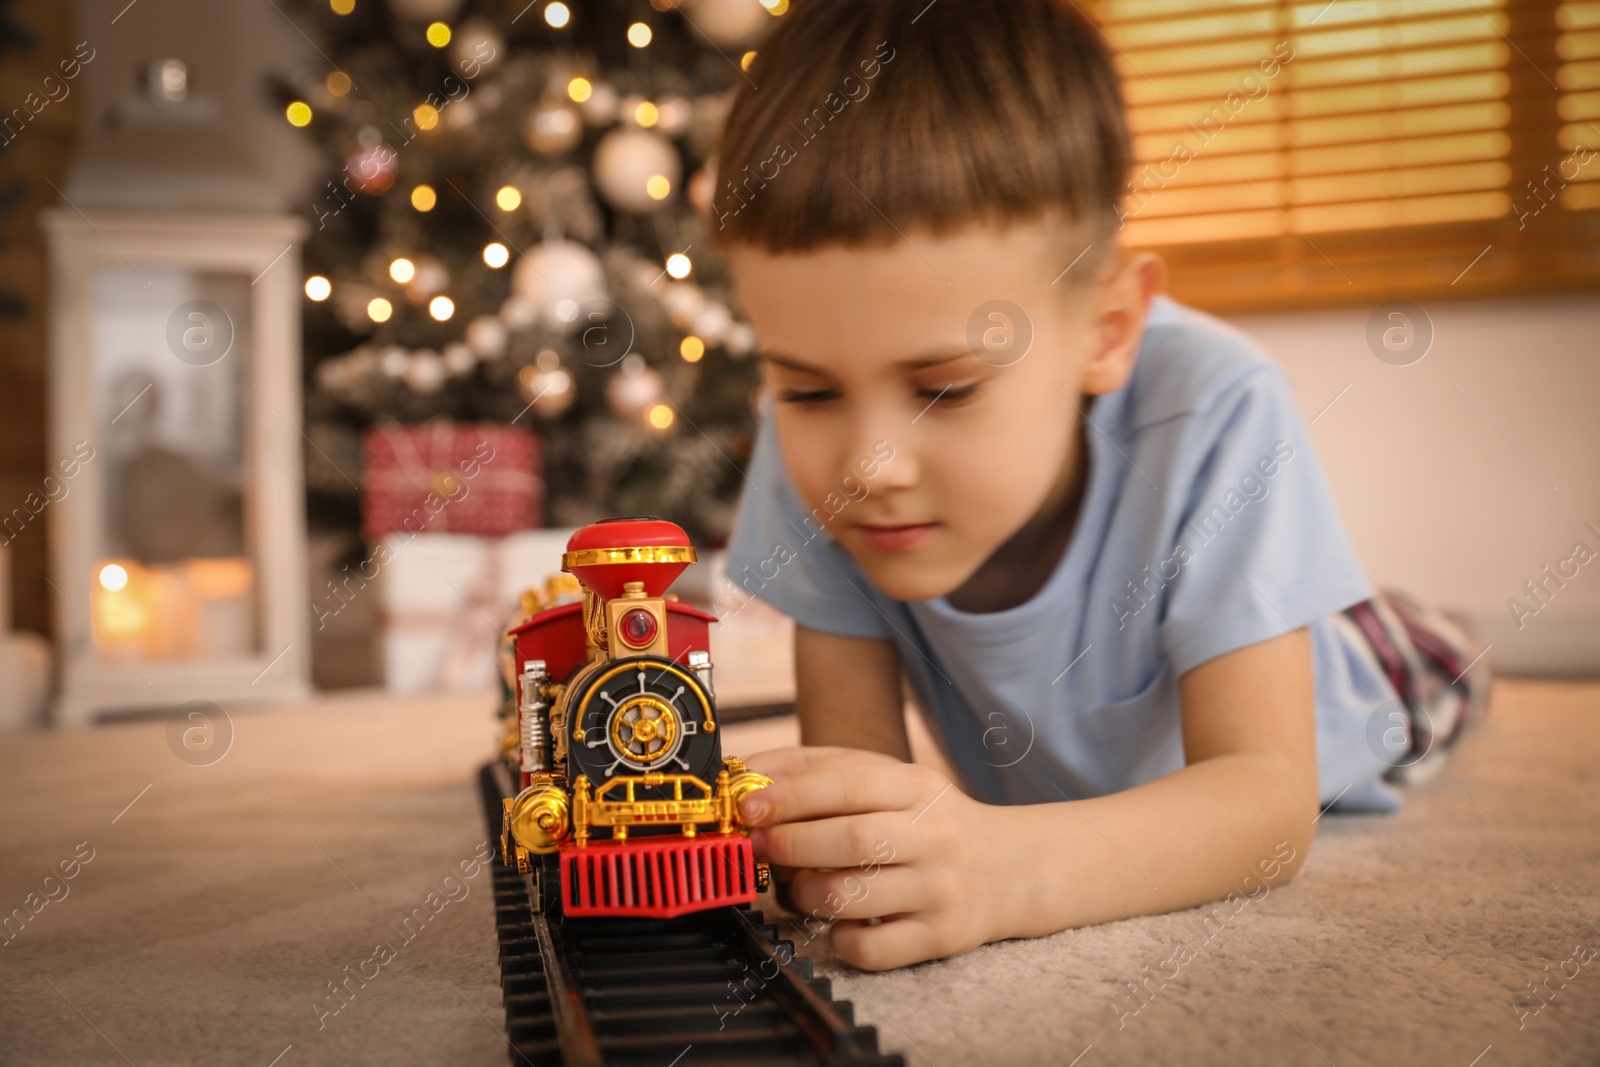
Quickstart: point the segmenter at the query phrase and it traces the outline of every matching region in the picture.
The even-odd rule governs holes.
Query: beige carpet
[[[387,700],[368,694],[273,711],[234,712],[232,748],[214,765],[193,767],[173,756],[164,722],[128,724],[76,735],[11,737],[0,743],[0,913],[58,897],[6,931],[0,950],[0,1064],[269,1064],[505,1063],[487,875],[466,875],[484,837],[473,775],[492,737],[482,700]],[[1587,964],[1577,947],[1600,948],[1600,685],[1501,683],[1489,719],[1466,740],[1442,778],[1410,792],[1398,816],[1324,816],[1316,845],[1296,882],[1207,925],[1207,908],[989,946],[959,958],[873,976],[829,965],[821,939],[809,948],[907,1064],[1205,1064],[1453,1064],[1600,1064],[1600,957]],[[327,987],[370,958],[380,942],[396,952],[335,1014]],[[748,753],[794,737],[792,722],[730,727],[728,751]],[[1526,984],[1549,979],[1543,1010]],[[1126,985],[1144,979],[1142,1008]]]

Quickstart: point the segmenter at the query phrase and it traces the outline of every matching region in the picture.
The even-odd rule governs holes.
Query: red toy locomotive
[[[709,626],[716,618],[666,595],[668,587],[696,557],[682,528],[652,517],[605,520],[580,529],[569,540],[561,568],[582,583],[582,602],[560,603],[538,611],[510,631],[514,688],[502,714],[507,725],[502,750],[516,795],[505,797],[501,841],[502,859],[535,880],[534,907],[571,916],[630,916],[666,918],[718,906],[752,902],[769,881],[767,864],[757,861],[737,811],[743,796],[772,782],[721,751],[709,648]]]

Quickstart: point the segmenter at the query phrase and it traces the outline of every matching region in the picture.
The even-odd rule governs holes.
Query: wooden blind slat
[[[1512,289],[1536,277],[1543,290],[1600,283],[1600,164],[1576,165],[1591,148],[1600,151],[1600,0],[1162,0],[1103,0],[1094,8],[1122,71],[1136,158],[1126,204],[1125,243],[1162,250],[1170,262],[1172,290],[1208,306],[1283,306],[1365,299],[1377,292],[1411,291],[1450,295]],[[1283,41],[1295,50],[1269,79],[1257,69]],[[1481,253],[1470,284],[1453,276]]]

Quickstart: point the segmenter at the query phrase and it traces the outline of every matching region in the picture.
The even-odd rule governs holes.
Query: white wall
[[[1410,366],[1394,366],[1376,359],[1365,338],[1371,307],[1236,317],[1229,320],[1262,343],[1283,365],[1293,384],[1344,512],[1347,525],[1374,584],[1398,588],[1435,605],[1461,611],[1493,648],[1489,657],[1500,671],[1600,674],[1600,558],[1590,563],[1547,598],[1548,605],[1518,624],[1506,601],[1519,596],[1532,608],[1523,585],[1572,555],[1577,540],[1600,554],[1600,538],[1585,523],[1600,527],[1600,296],[1591,295],[1464,302],[1422,302],[1436,332],[1428,355]],[[1349,389],[1325,412],[1321,411],[1348,383]]]
[[[111,204],[209,209],[249,208],[310,213],[305,189],[318,164],[317,153],[307,137],[290,127],[263,91],[266,73],[310,71],[320,78],[327,67],[292,20],[308,21],[295,8],[268,0],[136,0],[76,0],[76,41],[86,41],[95,53],[76,81],[82,108],[75,167],[65,191],[80,208]],[[142,72],[150,60],[171,57],[186,62],[191,95],[215,108],[215,120],[201,124],[118,122],[112,116],[117,101],[142,94]]]

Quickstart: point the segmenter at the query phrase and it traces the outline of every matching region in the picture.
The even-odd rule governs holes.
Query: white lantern
[[[57,610],[61,683],[57,725],[86,725],[97,713],[129,709],[194,709],[192,729],[217,729],[212,710],[247,701],[277,701],[307,696],[310,658],[306,577],[299,318],[301,279],[297,246],[307,227],[301,219],[267,214],[97,208],[91,221],[74,209],[45,211],[51,262],[51,453],[72,488],[52,506],[52,582],[64,602]]]

